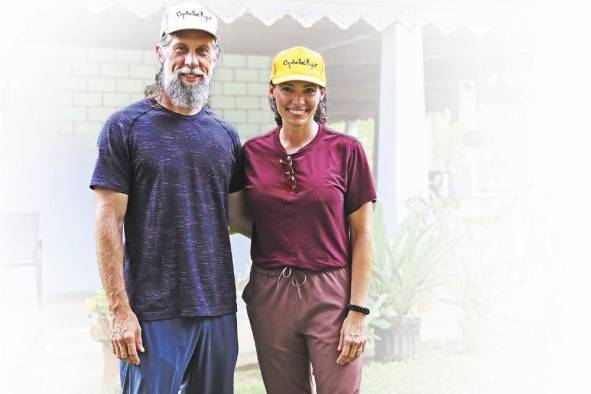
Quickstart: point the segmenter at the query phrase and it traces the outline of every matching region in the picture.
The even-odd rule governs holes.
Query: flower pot
[[[405,317],[393,317],[390,328],[384,329],[375,326],[375,333],[380,339],[376,338],[375,349],[375,360],[383,362],[396,361],[404,361],[414,359],[417,354],[420,337],[420,319],[416,319]]]
[[[91,328],[91,335],[94,340],[102,344],[103,367],[102,386],[102,393],[112,393],[120,391],[119,372],[119,361],[112,352],[110,337],[111,332],[109,322],[107,318],[103,316],[99,316],[94,324]]]

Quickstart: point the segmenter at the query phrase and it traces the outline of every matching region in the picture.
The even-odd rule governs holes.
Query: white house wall
[[[40,236],[43,241],[43,293],[48,294],[93,290],[100,286],[95,256],[93,220],[93,195],[88,185],[96,156],[96,140],[104,120],[114,111],[142,98],[145,85],[152,80],[157,68],[153,52],[149,50],[60,46],[37,49],[37,53],[43,58],[42,67],[35,63],[5,65],[7,72],[21,76],[7,80],[1,94],[3,106],[0,110],[0,136],[3,142],[0,146],[0,182],[2,189],[0,196],[0,213],[40,212]],[[274,124],[267,100],[266,84],[271,61],[270,57],[224,54],[213,78],[211,108],[236,127],[243,140],[267,130]],[[4,271],[0,283],[6,291],[13,284],[26,293],[34,292],[34,271],[23,269]],[[247,240],[240,236],[233,236],[236,267],[239,274],[244,275],[250,260]]]

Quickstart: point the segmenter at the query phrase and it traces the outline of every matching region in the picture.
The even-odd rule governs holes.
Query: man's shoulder
[[[230,123],[222,119],[209,108],[206,108],[206,112],[212,123],[229,134],[231,135],[232,139],[239,141],[239,134],[235,127]]]
[[[143,99],[120,109],[112,113],[109,117],[106,122],[108,124],[114,124],[125,127],[125,126],[130,127],[137,120],[143,116],[151,112],[155,107],[148,99]]]

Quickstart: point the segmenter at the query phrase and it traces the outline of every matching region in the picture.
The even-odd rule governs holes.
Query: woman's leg
[[[359,393],[361,381],[362,366],[363,362],[361,357],[346,365],[338,365],[336,361],[340,353],[337,349],[339,342],[340,330],[347,313],[344,307],[349,303],[350,291],[350,270],[344,267],[343,269],[324,272],[312,275],[304,286],[309,299],[309,312],[305,319],[305,327],[304,331],[313,368],[318,394],[348,394]]]
[[[254,267],[251,272],[250,280],[243,294],[252,328],[260,367],[267,394],[307,394],[312,392],[311,385],[310,362],[305,338],[299,331],[298,317],[301,311],[302,301],[298,296],[298,290],[290,284],[291,278],[281,276],[281,270],[261,270]]]

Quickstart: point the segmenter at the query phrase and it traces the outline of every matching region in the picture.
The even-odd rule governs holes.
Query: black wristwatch
[[[366,315],[370,314],[370,309],[366,307],[363,307],[358,305],[352,304],[348,304],[346,307],[347,310],[350,310],[362,313]]]

